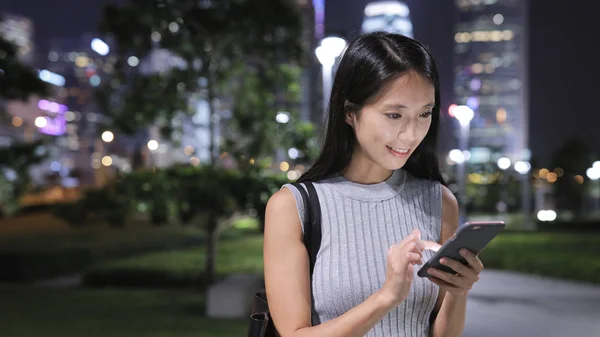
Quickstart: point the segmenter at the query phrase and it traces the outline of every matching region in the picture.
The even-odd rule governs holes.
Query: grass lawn
[[[155,226],[143,221],[131,221],[123,228],[114,228],[104,224],[93,224],[80,228],[73,228],[49,214],[42,213],[0,221],[0,281],[26,281],[46,278],[79,272],[97,262],[113,258],[120,258],[160,251],[180,250],[185,248],[202,246],[204,234],[200,228],[191,226],[185,227],[173,225]],[[258,229],[256,219],[241,217],[234,222],[234,227],[224,232],[223,237],[230,239]]]
[[[546,233],[523,233],[505,232],[498,237],[481,253],[480,257],[487,268],[502,269],[582,281],[600,284],[600,233],[562,233],[558,232]]]
[[[480,257],[487,268],[509,270],[588,282],[600,283],[600,244],[600,233],[533,233],[505,232],[493,241],[482,253]],[[116,279],[116,285],[124,277],[142,278],[146,275],[155,275],[174,278],[178,280],[185,279],[192,285],[202,270],[204,258],[204,250],[199,248],[148,254],[130,258],[110,261],[97,265],[89,271],[92,276],[103,276],[108,285]],[[217,262],[217,273],[221,276],[236,272],[261,274],[263,270],[262,261],[262,236],[254,235],[237,240],[222,241],[218,247]]]
[[[135,336],[154,337],[185,337],[202,336],[237,337],[246,335],[248,320],[209,320],[203,317],[204,303],[202,293],[191,290],[131,290],[99,289],[43,289],[23,287],[8,289],[0,288],[0,313],[3,337],[131,337]]]
[[[197,283],[204,265],[205,251],[203,247],[151,253],[129,258],[107,261],[95,265],[87,271],[86,279],[90,284],[119,285],[192,285]],[[222,240],[218,245],[216,267],[217,277],[223,277],[232,273],[246,273],[262,275],[263,271],[262,250],[263,239],[261,235],[247,235],[242,238],[229,240]]]

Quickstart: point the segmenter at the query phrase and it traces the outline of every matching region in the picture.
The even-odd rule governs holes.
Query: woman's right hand
[[[414,266],[422,264],[422,254],[424,249],[435,249],[440,245],[433,242],[420,240],[420,231],[416,228],[412,233],[399,243],[391,246],[388,251],[387,262],[386,279],[382,288],[381,292],[393,305],[397,305],[404,301],[408,295],[414,279]]]

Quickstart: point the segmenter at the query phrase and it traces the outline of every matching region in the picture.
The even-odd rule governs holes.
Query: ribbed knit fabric
[[[440,183],[416,178],[401,169],[396,171],[385,181],[377,184],[365,185],[352,182],[338,174],[314,184],[319,198],[322,214],[322,239],[312,280],[313,320],[316,324],[332,320],[363,302],[371,295],[381,288],[385,280],[388,247],[401,241],[415,228],[420,229],[422,239],[438,242],[440,238],[442,204]],[[366,336],[373,337],[426,337],[429,333],[429,317],[434,307],[438,294],[438,287],[428,280],[416,276],[416,267],[414,281],[407,299],[383,318]],[[301,195],[292,184],[283,185],[293,192],[301,221],[304,230],[304,208]],[[433,255],[433,251],[425,250],[423,260],[427,260]]]

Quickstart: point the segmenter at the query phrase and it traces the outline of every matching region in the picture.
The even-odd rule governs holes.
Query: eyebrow
[[[405,105],[401,104],[387,104],[382,106],[385,108],[388,109],[404,109],[409,108]],[[432,102],[423,106],[423,108],[428,108],[436,106],[434,105],[436,104]]]

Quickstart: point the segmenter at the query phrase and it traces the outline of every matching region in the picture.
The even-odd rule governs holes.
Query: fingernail
[[[462,256],[466,256],[468,253],[466,249],[462,249],[461,248],[460,253]]]
[[[440,259],[440,263],[445,264],[447,263],[447,260],[445,258],[441,258],[443,259]]]

